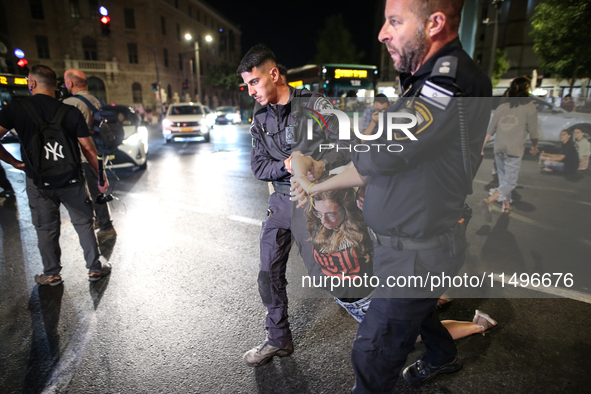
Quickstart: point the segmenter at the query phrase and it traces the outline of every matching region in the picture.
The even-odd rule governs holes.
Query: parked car
[[[177,138],[182,138],[203,137],[206,143],[210,141],[210,131],[213,126],[211,119],[207,117],[208,115],[206,107],[198,103],[181,103],[170,105],[165,117],[162,122],[162,130],[166,143],[172,142]]]
[[[122,168],[139,166],[141,170],[147,168],[148,138],[148,130],[135,111],[133,107],[122,105],[111,104],[105,107],[117,114],[118,120],[123,126],[125,133],[123,143],[119,145],[115,152],[109,151],[106,155],[108,159],[105,165],[109,168]]]
[[[218,124],[230,124],[228,123],[236,124],[241,122],[241,117],[240,112],[238,107],[232,106],[223,106],[217,108],[216,112],[216,116],[215,123]]]
[[[591,114],[575,112],[568,112],[547,102],[543,98],[535,97],[531,97],[537,109],[538,115],[539,141],[556,143],[560,142],[560,132],[563,130],[573,130],[579,127],[584,133],[591,134]],[[501,102],[502,97],[493,97],[493,108],[496,108]]]

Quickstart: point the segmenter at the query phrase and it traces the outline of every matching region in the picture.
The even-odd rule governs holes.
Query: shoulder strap
[[[79,99],[86,104],[89,109],[94,113],[98,112],[99,110],[94,105],[93,106],[89,100],[81,95],[75,95],[73,96]]]
[[[34,105],[28,100],[20,100],[19,103],[21,103],[26,112],[27,112],[37,126],[41,126],[47,123],[42,119]]]
[[[52,121],[52,123],[59,125],[61,125],[62,122],[65,116],[70,109],[72,107],[61,103],[57,110]]]

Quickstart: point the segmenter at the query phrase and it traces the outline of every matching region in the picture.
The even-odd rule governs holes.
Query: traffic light
[[[110,18],[108,15],[108,10],[104,7],[100,7],[99,10],[100,14],[102,15],[100,19],[101,27],[102,34],[105,36],[109,36],[110,34]]]
[[[17,63],[18,66],[22,68],[25,68],[28,63],[28,61],[27,60],[23,58],[24,59],[20,59]]]
[[[153,83],[151,84],[152,88],[153,91],[156,92],[158,91],[158,83],[156,82],[157,83]]]
[[[187,89],[188,87],[188,81],[187,79],[183,82],[182,87],[183,89]]]

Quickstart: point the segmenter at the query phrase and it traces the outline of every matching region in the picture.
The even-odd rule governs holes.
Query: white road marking
[[[591,304],[591,294],[584,293],[579,291],[566,289],[558,287],[542,287],[544,286],[536,287],[530,285],[522,287],[521,285],[514,288],[521,288],[536,291],[547,294],[579,301]],[[513,285],[508,285],[508,281],[510,280],[510,276],[504,275],[504,279],[505,287],[513,287]],[[503,281],[495,275],[494,281],[501,283]]]
[[[262,222],[262,220],[245,217],[232,215],[227,217],[229,218],[227,219],[234,221],[250,224],[258,226],[261,226]]]

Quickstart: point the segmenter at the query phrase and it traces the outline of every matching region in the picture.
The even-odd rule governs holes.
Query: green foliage
[[[237,66],[231,66],[227,64],[223,64],[210,67],[206,73],[204,83],[208,86],[225,88],[229,90],[237,89],[239,85],[240,81],[236,74],[236,70]]]
[[[319,33],[319,38],[317,44],[317,53],[314,61],[316,64],[335,63],[341,63],[358,64],[365,53],[357,51],[352,41],[350,32],[345,28],[343,15],[334,15],[327,18],[324,27]]]
[[[503,74],[505,74],[509,70],[510,66],[510,62],[506,58],[507,52],[498,48],[496,50],[493,69],[492,83],[494,88],[498,84]]]
[[[546,72],[553,73],[555,77],[568,79],[572,85],[577,78],[591,77],[591,30],[588,25],[591,18],[591,5],[588,0],[546,0],[536,7],[532,20],[532,30],[531,35],[534,40],[534,50],[540,59],[540,67]]]

